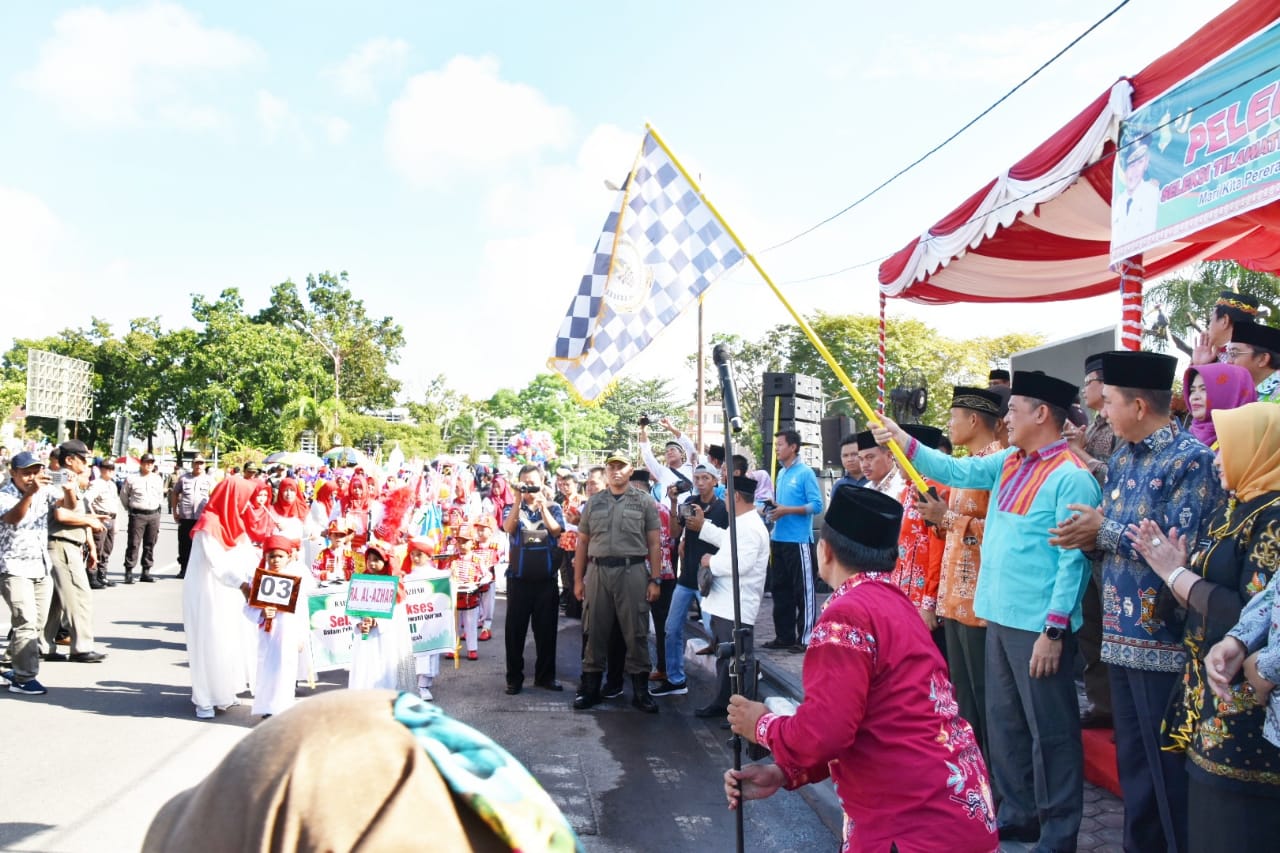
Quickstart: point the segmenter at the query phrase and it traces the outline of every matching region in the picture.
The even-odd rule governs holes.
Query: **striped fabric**
[[[1019,451],[1009,454],[1004,461],[1000,476],[998,508],[1003,511],[1023,516],[1028,512],[1040,488],[1052,472],[1063,465],[1073,465],[1083,467],[1075,455],[1069,452],[1067,442],[1061,440],[1029,453]]]

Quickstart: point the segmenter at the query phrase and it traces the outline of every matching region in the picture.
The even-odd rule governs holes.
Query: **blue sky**
[[[521,385],[541,370],[611,199],[602,182],[626,174],[647,119],[655,124],[753,251],[771,245],[839,209],[957,128],[1116,4],[1115,0],[858,3],[581,3],[223,2],[3,4],[0,11],[0,245],[10,309],[0,314],[0,345],[103,317],[122,330],[130,317],[159,315],[167,326],[189,325],[191,296],[238,286],[252,310],[264,304],[274,283],[327,269],[349,271],[351,286],[375,315],[393,314],[407,329],[408,343],[396,372],[411,395],[438,373],[474,397]],[[1223,0],[1134,0],[1088,39],[955,143],[861,208],[787,248],[760,256],[776,281],[786,282],[878,258],[898,248],[1054,130],[1121,75],[1135,73],[1228,5]],[[954,336],[1024,330],[1059,336],[1096,328],[1119,317],[1118,295],[1079,302],[1017,307],[917,306],[891,302],[890,315],[913,315]],[[708,330],[755,334],[788,317],[755,275],[739,269],[713,287],[706,300]],[[875,263],[841,277],[782,287],[799,309],[875,313]],[[686,316],[628,368],[638,375],[670,375],[684,391],[683,356],[694,348],[693,318]]]

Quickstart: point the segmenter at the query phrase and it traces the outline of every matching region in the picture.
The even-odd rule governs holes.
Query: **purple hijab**
[[[1216,430],[1211,416],[1213,411],[1232,409],[1257,401],[1256,389],[1250,374],[1245,368],[1225,363],[1212,363],[1191,366],[1185,372],[1183,382],[1184,403],[1190,413],[1189,396],[1192,382],[1197,373],[1202,377],[1206,388],[1206,410],[1204,420],[1192,419],[1190,430],[1204,444],[1211,447],[1216,441]]]

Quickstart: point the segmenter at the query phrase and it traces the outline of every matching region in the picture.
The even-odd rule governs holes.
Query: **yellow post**
[[[772,424],[773,428],[770,438],[779,431],[780,423],[780,407],[781,397],[775,396],[774,408]],[[771,481],[776,489],[777,475],[777,461],[776,452],[771,455],[771,469],[770,473]]]
[[[787,310],[865,416],[869,424],[880,424],[880,418],[858,390],[805,319],[796,311],[753,255],[746,248],[728,223],[702,192],[698,184],[682,165],[654,128],[646,123],[646,128],[697,193],[702,201],[743,251],[745,256]],[[903,470],[921,492],[927,492],[928,486],[906,457],[902,449],[894,442],[890,442],[888,447]]]

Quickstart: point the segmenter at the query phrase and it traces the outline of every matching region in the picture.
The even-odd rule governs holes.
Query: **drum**
[[[456,589],[456,609],[460,611],[475,609],[480,606],[481,596],[482,589],[472,583],[467,585],[459,585]]]

